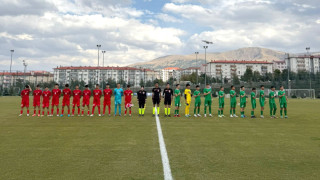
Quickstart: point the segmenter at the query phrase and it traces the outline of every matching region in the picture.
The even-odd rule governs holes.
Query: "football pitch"
[[[161,158],[156,120],[152,115],[151,99],[147,99],[146,113],[144,117],[138,117],[138,108],[133,106],[133,117],[100,117],[96,116],[92,117],[45,117],[18,117],[20,105],[20,97],[0,97],[0,179],[77,179],[164,179],[163,167]],[[213,102],[213,109],[214,117],[184,118],[184,105],[180,108],[181,118],[165,118],[163,104],[161,104],[160,119],[162,131],[173,179],[307,179],[320,179],[320,100],[289,99],[288,108],[288,119],[269,119],[269,108],[266,104],[265,119],[235,118],[229,118],[229,98],[226,102],[224,113],[227,117],[217,118],[217,98]],[[246,110],[246,115],[250,116],[250,101]],[[255,115],[260,116],[259,104]],[[239,115],[240,108],[237,106],[236,114]],[[193,102],[190,111],[193,116]],[[279,105],[277,100],[278,108],[277,115],[279,118]],[[200,112],[203,114],[203,105]],[[29,114],[33,113],[32,107]]]

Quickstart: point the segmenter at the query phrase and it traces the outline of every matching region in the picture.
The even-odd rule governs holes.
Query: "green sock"
[[[221,110],[221,115],[223,115],[223,110]]]
[[[204,114],[206,114],[207,109],[206,105],[204,109]]]
[[[287,115],[287,110],[284,110],[284,113],[286,117]]]
[[[198,114],[200,114],[200,107],[198,107]]]
[[[177,110],[177,115],[179,115],[179,110]]]
[[[281,108],[280,110],[280,116],[284,115],[283,114],[283,110]]]
[[[171,112],[171,108],[167,108],[167,115],[170,115],[171,114],[170,110]]]
[[[254,111],[251,111],[251,116],[254,116]]]
[[[196,114],[196,110],[197,108],[195,106],[194,110],[194,114]]]
[[[230,115],[232,115],[232,109],[230,109]]]
[[[140,107],[139,109],[139,115],[141,115],[141,111],[142,111]]]
[[[142,107],[142,115],[144,115],[145,111],[144,107],[143,109]]]
[[[220,115],[220,110],[218,110],[218,115]]]
[[[233,109],[233,113],[235,116],[235,109]]]
[[[153,116],[155,113],[155,107],[153,107]]]
[[[211,114],[211,105],[209,105],[209,114]]]
[[[160,114],[160,107],[157,107],[157,114]]]
[[[263,115],[263,111],[261,111],[261,115]]]
[[[165,115],[167,115],[167,108],[165,108]]]
[[[274,116],[276,114],[276,110],[278,109],[274,109],[273,114]]]

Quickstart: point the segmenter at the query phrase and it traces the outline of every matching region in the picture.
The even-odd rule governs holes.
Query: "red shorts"
[[[82,105],[85,106],[89,106],[90,104],[90,99],[83,99]]]
[[[78,100],[73,100],[73,107],[77,106],[78,108],[80,105],[80,99]]]
[[[125,108],[127,108],[131,107],[131,102],[129,101],[125,101]]]
[[[106,106],[110,106],[111,104],[111,100],[104,100],[103,105]]]
[[[96,99],[96,101],[94,98],[93,102],[93,106],[100,106],[101,102],[100,104],[100,99]]]
[[[59,104],[59,98],[58,100],[54,100],[53,98],[51,105],[54,106],[58,106]]]
[[[70,106],[70,100],[63,100],[62,105],[63,106]]]
[[[36,100],[38,101],[33,101],[33,106],[35,107],[36,106],[40,106],[40,100]]]
[[[26,100],[22,99],[21,103],[21,107],[29,107],[29,100]]]
[[[48,108],[49,106],[49,101],[45,102],[45,100],[42,104],[43,109],[44,108]]]

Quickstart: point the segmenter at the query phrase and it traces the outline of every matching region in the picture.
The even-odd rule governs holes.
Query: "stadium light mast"
[[[97,45],[98,51],[98,67],[99,65],[99,51],[101,47],[101,45]]]
[[[199,52],[195,52],[196,58],[196,67],[198,68],[198,57],[197,59]],[[199,84],[198,81],[199,76],[198,75],[198,69],[196,71],[197,75],[197,79],[196,80],[197,86]]]
[[[26,75],[27,65],[26,60],[23,60],[24,72],[24,81],[26,85]]]
[[[104,50],[102,50],[103,58],[103,62],[102,67],[104,67],[104,54],[107,52]]]
[[[10,50],[11,54],[11,58],[10,67],[10,72],[11,74],[12,66],[12,61],[14,50]]]
[[[206,58],[206,49],[209,47],[207,46],[203,46],[203,47],[205,50],[205,86],[206,84],[206,65],[207,67],[206,63],[207,65]],[[203,40],[201,41],[207,44],[213,44],[213,42],[205,40]],[[211,62],[210,64],[210,76],[211,74]]]
[[[310,48],[311,47],[306,47],[307,55],[307,56],[309,60],[309,85],[310,83],[309,88],[311,92],[311,82],[312,84],[311,79],[311,59],[309,54]]]

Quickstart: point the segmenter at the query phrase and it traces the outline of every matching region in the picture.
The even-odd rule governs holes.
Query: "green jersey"
[[[259,99],[260,101],[264,102],[265,101],[264,90],[260,90]]]
[[[210,100],[211,102],[211,89],[209,89],[205,88],[203,91],[203,93],[207,93],[209,94],[205,95],[205,100]]]
[[[269,94],[269,103],[275,103],[275,92],[273,91],[272,90]]]
[[[232,102],[236,102],[236,98],[235,91],[234,90],[230,90],[230,101]]]
[[[285,91],[279,91],[278,93],[280,104],[282,103],[286,103],[286,100]],[[279,96],[284,95],[281,97]]]
[[[240,91],[240,104],[242,102],[246,102],[246,96],[245,91]],[[242,96],[243,96],[243,97],[242,98]]]
[[[225,102],[224,101],[224,91],[219,91],[218,95],[219,93],[219,103]]]
[[[175,101],[180,101],[181,94],[179,89],[175,89],[174,93],[175,97]]]
[[[201,91],[196,91],[198,90],[194,91],[194,94],[192,95],[196,96],[195,98],[195,102],[196,101],[200,102],[201,101],[200,92]]]
[[[256,93],[255,92],[251,92],[251,102],[254,102],[255,104],[256,100]]]

